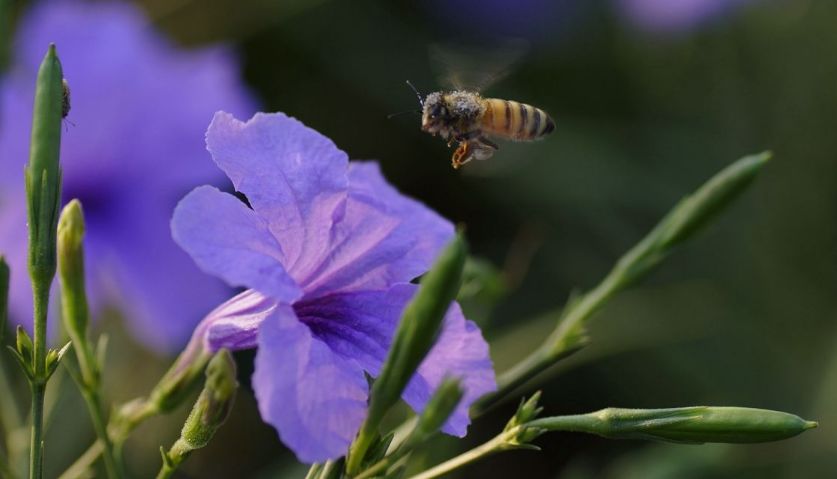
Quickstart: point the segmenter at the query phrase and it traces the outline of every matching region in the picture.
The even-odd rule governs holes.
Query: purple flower
[[[723,14],[750,1],[751,0],[618,0],[618,6],[627,19],[638,27],[648,31],[665,32],[674,32],[692,29],[705,21]]]
[[[206,153],[200,138],[206,121],[219,106],[248,115],[253,111],[252,102],[237,77],[237,66],[229,49],[207,48],[191,51],[178,50],[157,34],[138,10],[125,3],[47,1],[32,9],[20,24],[13,51],[15,60],[6,77],[0,79],[0,248],[12,264],[11,315],[14,323],[31,324],[32,300],[25,265],[26,232],[22,166],[27,162],[33,92],[38,65],[49,42],[56,42],[72,92],[72,108],[62,140],[64,199],[80,198],[86,214],[88,288],[94,313],[108,303],[120,306],[132,331],[150,346],[170,350],[183,344],[205,312],[231,293],[228,286],[203,274],[170,239],[169,216],[178,198],[194,184],[222,179],[215,168],[201,160]]]
[[[366,415],[368,387],[364,372],[378,375],[403,308],[418,288],[409,281],[426,272],[436,255],[453,234],[453,225],[419,203],[402,195],[385,182],[375,162],[352,163],[329,139],[284,114],[258,114],[245,124],[226,113],[218,113],[207,131],[207,146],[215,161],[249,202],[251,208],[234,196],[208,186],[199,187],[186,196],[176,208],[172,222],[173,236],[203,270],[222,278],[231,285],[251,288],[212,312],[196,330],[191,347],[243,349],[258,346],[253,383],[263,420],[276,427],[283,441],[306,463],[344,456]],[[462,378],[467,391],[463,402],[443,431],[461,436],[467,432],[469,403],[496,387],[488,350],[478,328],[464,317],[455,303],[447,313],[441,337],[406,389],[403,399],[418,412],[447,373]]]
[[[544,40],[554,38],[557,31],[562,33],[578,20],[579,3],[567,0],[425,0],[419,3],[434,18],[432,22],[445,26],[457,35],[466,35],[472,40],[480,39],[490,44],[494,41],[507,42],[511,39]],[[483,68],[491,68],[491,65],[477,65]]]

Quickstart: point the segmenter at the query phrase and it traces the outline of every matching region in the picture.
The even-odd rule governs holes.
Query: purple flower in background
[[[578,21],[579,2],[564,0],[425,0],[419,3],[435,18],[434,23],[447,26],[448,30],[458,36],[462,35],[488,41],[497,40],[504,41],[524,39],[533,40],[554,39],[556,34],[562,34],[574,23]]]
[[[419,203],[400,194],[384,180],[375,162],[352,163],[329,139],[284,114],[258,114],[245,124],[226,113],[217,113],[207,133],[207,145],[217,165],[230,177],[236,190],[246,195],[251,208],[234,196],[208,186],[198,187],[177,205],[171,225],[174,238],[204,271],[221,277],[231,285],[251,288],[213,311],[195,331],[192,347],[244,349],[258,346],[253,383],[263,420],[276,427],[283,441],[306,463],[344,456],[366,415],[368,387],[364,372],[378,375],[402,311],[417,289],[410,281],[427,271],[435,256],[453,235],[453,225]],[[477,326],[465,319],[456,303],[450,307],[439,340],[406,389],[403,399],[418,412],[447,373],[461,378],[466,389],[465,399],[443,430],[462,437],[469,423],[468,406],[478,397],[496,388],[488,349]]]
[[[689,30],[710,19],[728,12],[735,8],[750,2],[752,0],[617,0],[620,9],[630,22],[645,30],[660,32],[673,32]]]
[[[231,293],[223,283],[201,273],[185,253],[170,239],[169,216],[178,198],[194,184],[222,179],[216,169],[202,160],[206,151],[201,139],[205,122],[220,107],[248,115],[254,110],[252,102],[238,78],[236,61],[228,48],[207,48],[189,51],[176,49],[150,26],[140,11],[125,3],[43,1],[23,19],[14,44],[14,62],[5,78],[0,79],[0,251],[9,258],[13,269],[11,292],[11,316],[16,323],[31,324],[32,299],[25,266],[26,235],[23,166],[27,160],[35,79],[38,66],[48,43],[56,42],[72,92],[72,108],[62,140],[64,199],[80,198],[86,214],[88,288],[94,310],[113,303],[122,310],[132,331],[150,346],[170,350],[183,344],[206,311]]]

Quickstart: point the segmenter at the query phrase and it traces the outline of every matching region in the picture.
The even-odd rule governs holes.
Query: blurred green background
[[[490,19],[492,1],[482,9],[451,8],[441,1],[141,0],[140,4],[159,29],[184,46],[230,41],[240,53],[243,77],[268,111],[285,111],[331,138],[354,159],[378,159],[387,177],[401,189],[466,227],[472,251],[505,272],[510,284],[483,292],[465,304],[490,341],[499,371],[537,346],[553,325],[545,316],[562,305],[572,290],[592,288],[621,254],[642,237],[678,199],[738,157],[770,148],[775,157],[752,187],[715,225],[680,250],[643,284],[619,296],[590,324],[593,343],[541,380],[547,414],[584,412],[608,406],[653,408],[700,404],[752,406],[790,411],[820,422],[821,428],[787,442],[749,446],[685,446],[613,441],[573,434],[552,434],[539,440],[544,452],[506,452],[462,471],[460,477],[651,478],[771,478],[830,477],[837,469],[837,120],[837,2],[829,0],[755,1],[684,31],[650,32],[635,28],[608,1],[561,1],[504,29],[504,15]],[[512,35],[528,36],[529,51],[504,80],[492,86],[485,94],[532,103],[550,112],[559,126],[552,137],[534,144],[505,144],[492,161],[452,171],[444,142],[421,133],[417,116],[386,116],[415,106],[415,97],[403,82],[409,78],[422,92],[440,88],[427,52],[433,44],[486,43]],[[243,388],[232,416],[209,447],[196,453],[184,466],[181,477],[302,477],[304,471],[258,416],[248,382],[252,354],[238,354]],[[107,382],[111,398],[120,402],[148,391],[172,358],[154,358],[130,342],[115,319],[102,325],[113,335]],[[82,402],[65,376],[50,396],[58,401],[48,432],[50,451],[47,476],[58,475],[93,438]],[[148,422],[127,445],[128,460],[141,478],[159,467],[158,445],[172,443],[186,410]],[[515,404],[507,404],[475,423],[467,441],[438,441],[425,459],[438,460],[492,437],[512,414]],[[544,2],[520,2],[520,8],[543,8]]]

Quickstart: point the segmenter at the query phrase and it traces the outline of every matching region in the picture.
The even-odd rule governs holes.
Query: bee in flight
[[[452,167],[457,169],[473,159],[484,160],[490,158],[499,147],[489,136],[514,141],[531,141],[543,138],[554,130],[555,124],[551,117],[543,110],[530,105],[514,101],[491,98],[483,98],[478,91],[462,90],[433,92],[423,97],[411,83],[407,82],[417,95],[422,109],[422,130],[433,135],[439,134],[442,138],[448,140],[448,147],[457,141],[458,145],[452,157]]]

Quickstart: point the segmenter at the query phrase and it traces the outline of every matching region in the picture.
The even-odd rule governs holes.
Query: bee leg
[[[457,169],[471,160],[472,156],[472,148],[470,142],[462,142],[454,152],[452,158],[452,168]]]

